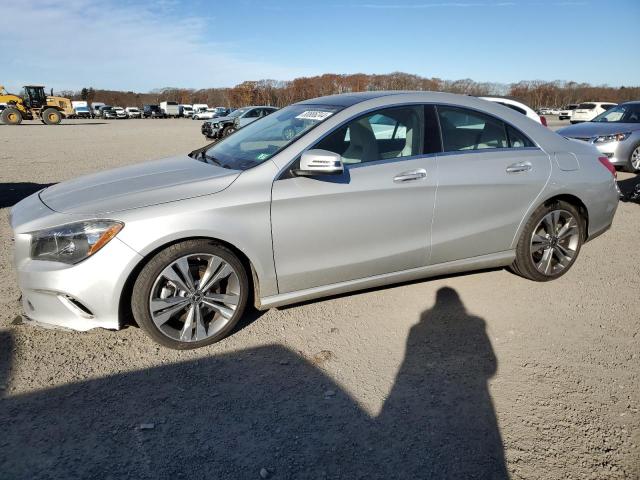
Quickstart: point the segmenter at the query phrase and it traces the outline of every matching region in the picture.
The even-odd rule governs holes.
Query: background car
[[[128,115],[124,108],[116,106],[117,107],[113,107],[113,109],[116,113],[117,118],[120,119],[127,119],[128,117]]]
[[[590,121],[573,125],[560,129],[557,133],[566,137],[592,144],[609,159],[612,164],[623,168],[632,173],[640,173],[640,101],[622,103],[602,113]]]
[[[141,118],[142,114],[142,113],[138,107],[126,107],[125,110],[129,118]]]
[[[228,115],[224,117],[215,118],[209,121],[203,122],[200,130],[207,139],[214,139],[221,138],[228,135],[260,118],[264,117],[278,110],[277,108],[269,106],[250,106],[237,109],[232,112]]]
[[[154,104],[144,104],[143,107],[143,118],[165,118],[164,114],[158,105]]]
[[[99,107],[99,112],[98,117],[104,119],[117,119],[117,114],[111,105],[104,105]]]
[[[568,104],[561,109],[558,115],[560,120],[570,119],[572,116],[574,111],[578,106],[578,104]]]
[[[76,106],[75,108],[74,106],[75,117],[78,118],[83,118],[88,119],[93,118],[93,114],[88,106]]]
[[[510,98],[504,97],[479,97],[482,99],[496,103],[497,103],[512,109],[545,126],[547,126],[547,122],[545,117],[536,113],[533,109],[519,101]]]
[[[574,111],[570,121],[573,124],[581,122],[589,121],[609,109],[615,106],[615,103],[603,102],[584,102],[579,104]]]
[[[317,98],[294,104],[245,127],[225,139],[182,156],[105,171],[50,186],[21,201],[11,210],[15,263],[25,314],[34,320],[80,330],[98,327],[118,329],[129,308],[139,326],[156,342],[175,349],[201,348],[228,335],[242,317],[250,298],[262,309],[386,284],[470,270],[510,266],[517,274],[535,281],[553,281],[568,272],[577,259],[583,243],[609,229],[619,202],[613,166],[590,145],[569,140],[511,110],[474,97],[432,92],[367,92]]]
[[[195,112],[192,116],[192,120],[202,120],[216,118],[214,117],[220,116],[216,109],[212,108],[209,108],[205,110],[201,110],[196,113]]]

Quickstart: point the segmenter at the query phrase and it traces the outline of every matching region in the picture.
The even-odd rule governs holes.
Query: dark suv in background
[[[239,129],[254,121],[264,117],[279,109],[269,106],[250,106],[237,109],[233,111],[226,116],[222,117],[217,117],[203,123],[201,127],[201,132],[208,140],[218,139],[229,135]]]
[[[161,110],[159,105],[145,104],[143,107],[143,112],[142,114],[144,118],[165,118],[164,112]]]

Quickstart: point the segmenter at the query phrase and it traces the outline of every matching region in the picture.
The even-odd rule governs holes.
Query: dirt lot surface
[[[198,351],[178,352],[157,347],[135,326],[117,332],[97,330],[86,333],[47,330],[20,322],[6,207],[40,187],[91,172],[188,151],[204,144],[197,122],[189,120],[127,120],[108,122],[70,121],[54,128],[30,121],[19,127],[0,126],[0,258],[3,290],[0,301],[0,479],[136,478],[281,479],[504,478],[525,479],[634,479],[640,474],[640,204],[621,203],[611,231],[584,246],[573,270],[557,281],[543,284],[530,282],[500,270],[416,282],[268,311],[249,320],[229,339]],[[618,176],[627,189],[639,179],[623,172]]]

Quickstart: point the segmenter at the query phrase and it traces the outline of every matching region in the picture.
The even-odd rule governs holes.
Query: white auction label
[[[294,118],[304,120],[321,121],[331,116],[333,112],[321,111],[310,111],[305,111]]]

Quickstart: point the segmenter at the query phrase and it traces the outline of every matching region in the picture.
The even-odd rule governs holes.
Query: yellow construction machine
[[[0,114],[0,122],[9,125],[16,125],[21,123],[23,119],[30,120],[38,118],[44,123],[48,125],[54,125],[59,124],[64,116],[73,116],[73,110],[71,101],[63,97],[47,96],[44,90],[44,86],[32,85],[24,86],[21,95],[10,94],[0,84],[0,104],[6,104],[6,108],[3,109]]]

